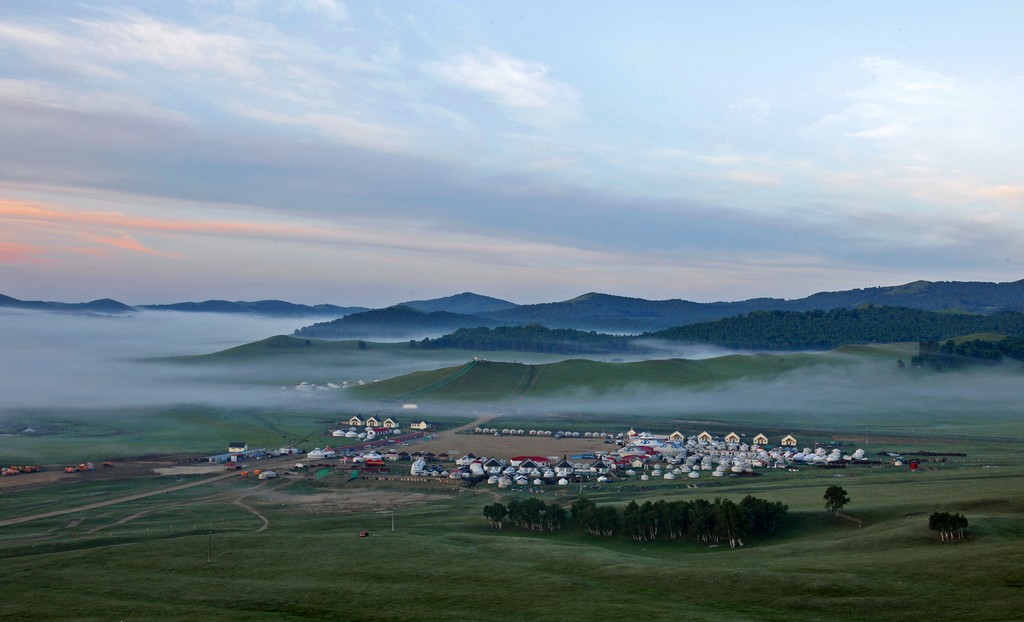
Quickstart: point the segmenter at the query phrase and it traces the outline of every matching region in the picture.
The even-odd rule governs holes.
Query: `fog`
[[[142,312],[121,316],[107,316],[0,310],[0,396],[0,418],[23,409],[85,409],[167,405],[185,403],[230,407],[241,406],[282,407],[334,412],[399,408],[355,401],[347,390],[297,391],[292,387],[302,381],[319,384],[371,382],[415,371],[458,365],[467,361],[465,351],[403,349],[397,352],[370,343],[368,349],[329,359],[330,363],[281,364],[273,360],[249,363],[185,364],[145,361],[152,358],[211,353],[279,334],[290,334],[303,318],[268,318],[245,315]],[[698,421],[769,422],[791,426],[912,427],[917,422],[953,428],[990,421],[1024,422],[1024,366],[1016,362],[961,371],[897,369],[894,361],[822,352],[822,363],[766,379],[743,378],[707,387],[680,389],[638,385],[601,392],[568,389],[556,397],[529,396],[517,402],[488,405],[446,404],[421,399],[418,415],[467,413],[485,409],[501,414],[579,413],[663,417]],[[733,353],[719,348],[669,345],[658,350],[657,357],[705,358]],[[567,357],[527,353],[492,357],[537,365]],[[630,361],[650,357],[634,355],[580,356],[603,361]]]
[[[0,310],[0,343],[4,344],[0,358],[0,393],[3,397],[0,414],[17,408],[108,407],[181,403],[207,403],[231,405],[260,404],[274,398],[277,392],[257,387],[242,388],[232,383],[211,382],[211,377],[202,370],[183,366],[139,362],[142,358],[202,354],[217,351],[278,334],[290,333],[302,319],[288,318],[283,319],[231,314],[203,314],[149,311],[123,315],[99,315],[10,310]]]
[[[668,421],[691,421],[723,433],[730,423],[831,431],[904,432],[999,435],[1012,430],[1024,431],[1024,365],[1012,361],[1000,366],[938,372],[929,369],[897,368],[895,354],[891,361],[831,353],[821,353],[821,364],[801,368],[770,378],[742,378],[709,386],[678,389],[639,384],[603,391],[567,389],[556,396],[529,395],[518,402],[488,405],[487,409],[497,414],[539,416],[555,413],[636,417],[638,426],[648,417],[653,428],[663,429]],[[466,411],[466,404],[444,404],[425,400],[419,404],[421,415]]]

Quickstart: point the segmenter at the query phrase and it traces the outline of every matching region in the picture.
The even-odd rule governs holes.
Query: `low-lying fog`
[[[278,334],[289,334],[301,320],[239,315],[147,311],[126,315],[106,316],[2,309],[0,313],[0,341],[3,345],[0,381],[0,412],[17,408],[77,407],[85,408],[191,402],[237,404],[265,403],[268,395],[252,388],[210,383],[195,369],[181,366],[138,362],[142,358],[200,354],[210,353]]]
[[[304,319],[172,312],[143,312],[122,316],[96,316],[26,311],[0,310],[0,365],[0,418],[19,409],[107,408],[188,403],[222,406],[271,406],[333,411],[374,408],[380,405],[355,403],[344,391],[298,391],[291,387],[304,380],[316,384],[370,382],[406,373],[465,363],[465,352],[413,349],[396,352],[366,350],[347,363],[286,365],[269,362],[178,364],[143,362],[139,359],[211,353],[279,334],[290,334]],[[506,414],[583,413],[735,418],[763,413],[798,423],[857,415],[859,420],[897,418],[903,414],[934,414],[938,420],[993,415],[1024,418],[1024,365],[1014,362],[995,368],[986,367],[960,373],[895,368],[895,358],[891,361],[853,357],[849,365],[816,365],[770,379],[739,379],[706,389],[676,390],[639,386],[602,394],[567,391],[563,397],[542,399],[531,396],[515,404],[494,404],[495,411]],[[704,358],[732,353],[718,348],[666,346],[656,357]],[[421,414],[464,412],[468,406],[422,403]],[[542,363],[569,357],[517,353],[512,360],[527,363]],[[583,357],[607,361],[630,361],[643,357],[610,355]],[[506,354],[494,360],[510,360]]]

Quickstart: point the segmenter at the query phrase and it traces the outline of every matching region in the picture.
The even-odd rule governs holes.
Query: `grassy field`
[[[1017,620],[1024,580],[1019,560],[1024,550],[1024,469],[1019,465],[994,469],[954,465],[914,474],[905,469],[848,469],[840,480],[830,471],[809,470],[722,481],[699,488],[666,482],[639,493],[634,483],[585,491],[599,503],[624,503],[631,499],[741,498],[748,493],[788,504],[792,515],[779,534],[749,541],[741,550],[670,541],[635,543],[625,537],[595,538],[572,531],[551,535],[488,528],[480,509],[494,499],[491,490],[448,492],[448,487],[355,481],[332,475],[319,486],[306,479],[289,482],[226,481],[114,507],[0,529],[0,552],[5,568],[0,618],[26,620],[42,619],[411,620],[558,618],[571,621],[613,617],[695,620],[893,620]],[[943,545],[927,528],[927,513],[938,510],[966,513],[971,523],[967,541]],[[80,488],[61,505],[124,494],[153,486],[142,481]],[[835,518],[822,510],[823,488],[838,481],[851,494],[846,517]],[[36,491],[0,497],[4,516],[15,503],[46,504],[47,493]],[[545,502],[572,502],[577,491],[544,487]],[[358,538],[361,529],[369,529],[372,537]]]
[[[412,395],[431,400],[471,401],[497,401],[531,397],[549,397],[576,391],[586,391],[597,394],[614,392],[635,385],[643,385],[658,388],[705,388],[731,380],[752,378],[769,379],[805,367],[841,367],[852,362],[851,358],[838,355],[794,354],[790,355],[733,355],[701,360],[670,359],[612,363],[581,359],[573,359],[538,365],[482,360],[461,376],[463,365],[413,373],[352,389],[357,397],[368,399],[397,400]],[[459,375],[451,381],[444,380]]]
[[[794,434],[805,444],[841,440],[878,458],[878,452],[963,452],[942,462],[926,461],[918,473],[890,466],[765,471],[760,477],[664,481],[624,481],[583,491],[598,503],[723,497],[738,500],[748,494],[788,504],[791,517],[776,535],[750,539],[740,550],[669,541],[635,543],[626,537],[594,538],[573,530],[556,534],[490,530],[481,508],[508,495],[538,495],[547,502],[570,504],[580,488],[543,486],[536,492],[454,487],[445,483],[349,481],[342,469],[316,482],[309,472],[267,481],[182,474],[100,479],[77,473],[46,487],[0,489],[1,620],[482,620],[642,618],[684,620],[1015,620],[1024,600],[1024,465],[1018,444],[1024,432],[1018,371],[899,374],[893,362],[908,351],[905,346],[862,346],[828,354],[755,356],[625,363],[531,359],[527,365],[493,359],[472,364],[469,353],[416,352],[406,345],[340,344],[332,349],[276,338],[217,355],[178,363],[198,370],[267,370],[237,382],[262,383],[309,369],[328,377],[359,372],[371,379],[388,370],[434,369],[366,385],[361,392],[396,399],[380,408],[399,409],[406,396],[422,402],[415,416],[455,423],[471,419],[429,395],[465,405],[494,400],[492,427],[623,431],[628,429]],[[0,459],[11,463],[72,462],[159,453],[198,454],[222,450],[228,440],[246,440],[250,446],[325,445],[330,424],[372,403],[352,401],[344,391],[335,402],[279,407],[168,406],[9,412],[4,422],[17,435],[0,437]],[[963,512],[971,523],[966,541],[944,545],[926,527],[929,512]],[[842,518],[825,513],[822,494],[830,484],[842,485],[852,498]],[[552,399],[567,386],[583,387],[597,399]],[[68,513],[12,524],[2,522],[55,510]],[[667,398],[647,403],[637,384]],[[150,495],[90,509],[82,507],[144,494]]]

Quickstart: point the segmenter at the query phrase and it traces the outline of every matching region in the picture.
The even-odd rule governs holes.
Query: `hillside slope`
[[[708,387],[736,379],[766,379],[811,365],[843,365],[851,362],[851,356],[805,355],[782,356],[770,355],[734,355],[702,360],[669,359],[624,363],[609,363],[580,359],[537,365],[476,360],[463,365],[413,373],[351,389],[351,395],[358,398],[389,401],[424,400],[494,402],[514,401],[525,398],[555,397],[576,394],[600,395],[634,387],[638,389],[656,387],[660,389]]]

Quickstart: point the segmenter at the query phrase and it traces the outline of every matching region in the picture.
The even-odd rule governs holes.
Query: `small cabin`
[[[247,443],[245,442],[231,441],[233,442],[229,442],[228,449],[228,453],[237,453],[244,452],[248,450]]]
[[[382,421],[380,425],[385,428],[391,429],[395,429],[400,427],[399,420],[389,417]]]
[[[697,436],[697,440],[701,442],[713,442],[713,437],[708,431],[703,431]]]
[[[734,432],[731,432],[725,436],[725,442],[730,443],[740,443],[740,436]]]
[[[412,423],[409,425],[410,429],[419,430],[426,430],[429,426],[428,422],[421,420],[422,421]]]
[[[754,437],[753,442],[756,445],[768,445],[768,438],[763,434],[759,434]]]
[[[359,427],[364,425],[364,420],[360,416],[356,415],[351,417],[348,421],[349,426],[355,426]]]
[[[685,441],[685,436],[679,431],[677,430],[668,436],[668,441]]]
[[[780,441],[780,445],[785,446],[790,446],[795,447],[798,443],[797,439],[791,435],[787,435]]]
[[[369,416],[365,421],[365,426],[368,427],[376,428],[381,426],[381,422],[375,416]]]

